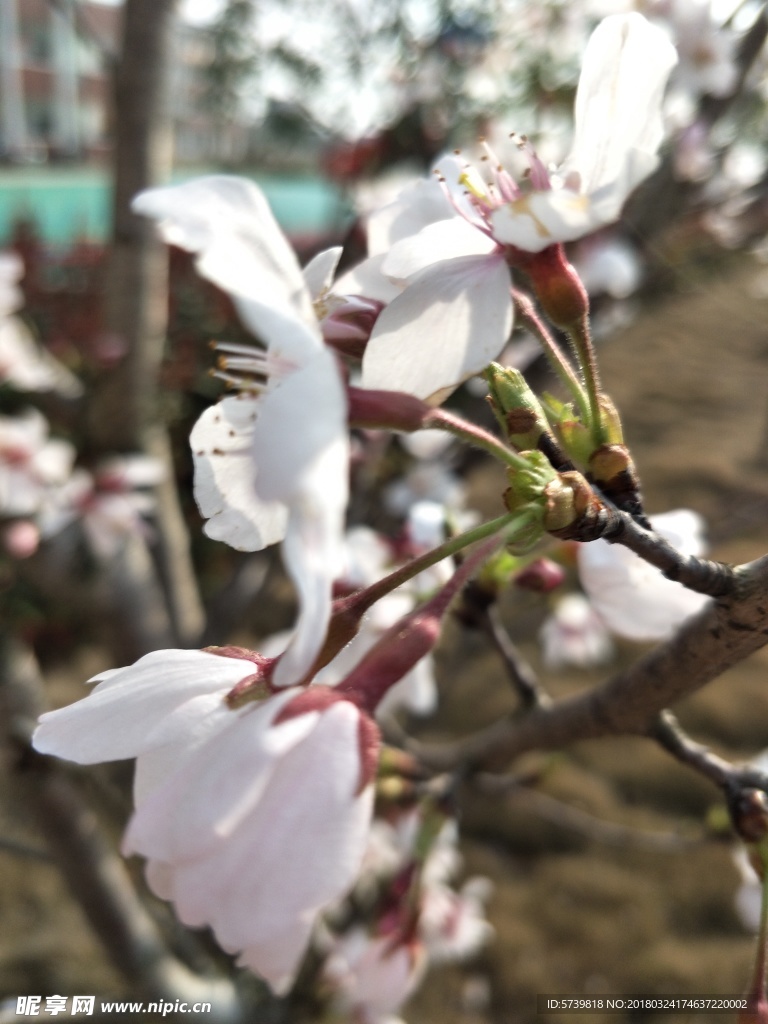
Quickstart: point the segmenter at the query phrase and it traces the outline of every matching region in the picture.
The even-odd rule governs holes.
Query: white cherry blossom
[[[582,595],[574,593],[560,599],[540,630],[544,662],[548,668],[557,669],[572,665],[580,667],[591,667],[608,661],[614,652],[613,644],[604,622],[586,598]]]
[[[65,483],[71,472],[76,452],[68,441],[48,438],[48,421],[38,410],[29,408],[16,417],[0,416],[0,515],[13,516],[37,514],[52,489]]]
[[[155,894],[172,902],[181,920],[191,927],[211,926],[220,945],[282,992],[292,983],[319,912],[344,894],[354,883],[365,849],[373,798],[372,778],[379,732],[362,710],[325,687],[289,688],[234,710],[224,700],[231,688],[263,671],[265,660],[249,652],[221,647],[220,652],[174,650],[153,652],[129,667],[100,674],[90,695],[74,705],[43,715],[34,737],[35,749],[84,764],[137,757],[133,811],[122,849],[147,857],[147,878]]]
[[[283,558],[299,595],[299,617],[294,637],[275,674],[277,685],[294,684],[307,673],[322,644],[331,608],[331,585],[338,558],[347,499],[349,450],[345,390],[333,352],[325,346],[311,295],[295,257],[257,186],[244,178],[213,176],[143,193],[134,200],[135,211],[155,219],[165,240],[195,253],[198,272],[230,294],[244,324],[266,347],[266,353],[256,347],[220,345],[222,375],[242,393],[205,410],[190,437],[196,466],[195,495],[211,536],[240,549],[255,550],[284,538]],[[322,290],[328,278],[325,265],[310,274]]]
[[[405,288],[379,315],[363,359],[363,386],[404,390],[426,400],[437,401],[463,381],[481,371],[503,349],[512,329],[511,266],[533,258],[525,256],[582,236],[618,218],[623,204],[634,187],[655,168],[662,135],[661,98],[677,54],[663,32],[636,13],[605,18],[593,33],[586,50],[576,98],[574,147],[557,174],[551,176],[525,139],[520,142],[530,161],[530,188],[523,190],[489,150],[491,184],[463,160],[448,155],[436,163],[445,188],[442,197],[436,182],[409,188],[385,214],[371,221],[374,258],[380,259],[382,273]]]
[[[573,240],[617,219],[624,203],[636,186],[655,169],[658,162],[657,152],[663,137],[662,100],[667,79],[678,58],[665,33],[637,13],[610,15],[599,24],[591,36],[584,55],[575,104],[575,130],[571,152],[558,170],[555,180],[533,181],[534,189],[499,207],[491,217],[498,240],[535,253],[554,243]]]

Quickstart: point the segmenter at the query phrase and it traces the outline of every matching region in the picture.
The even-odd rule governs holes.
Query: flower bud
[[[519,371],[510,367],[503,367],[496,363],[491,363],[484,373],[489,387],[489,402],[498,421],[507,439],[519,450],[537,449],[542,434],[551,433],[544,411],[535,395]]]
[[[565,581],[566,573],[562,566],[547,558],[538,558],[522,570],[514,579],[515,586],[538,593],[548,593],[558,588]]]
[[[544,454],[537,451],[525,451],[520,454],[527,464],[525,469],[510,469],[508,475],[510,485],[502,497],[510,512],[516,512],[527,506],[538,505],[543,509],[545,488],[557,480],[558,475]]]
[[[589,483],[581,474],[575,471],[560,474],[546,489],[546,503],[543,520],[544,529],[563,539],[591,539],[599,514],[603,507]]]

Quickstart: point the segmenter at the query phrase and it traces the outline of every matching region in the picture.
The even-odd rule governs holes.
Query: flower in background
[[[674,634],[682,622],[700,610],[707,603],[708,598],[664,577],[661,571],[620,545],[599,540],[579,546],[578,559],[580,581],[592,605],[612,633],[637,641],[665,639]],[[704,554],[703,519],[693,511],[682,509],[649,517],[654,530],[684,555],[700,556]]]
[[[17,283],[24,273],[23,263],[17,253],[0,250],[0,380],[21,391],[34,392],[55,391],[67,398],[79,397],[83,391],[82,385],[72,373],[46,350],[36,343],[24,322],[13,314],[23,305],[23,295]]]
[[[51,490],[66,482],[70,475],[76,452],[68,441],[48,438],[48,421],[37,409],[28,409],[21,414],[13,417],[0,416],[0,516],[24,516],[37,514]]]
[[[165,471],[159,460],[143,455],[113,456],[99,463],[92,473],[78,468],[63,486],[53,491],[41,510],[40,529],[44,537],[51,537],[76,520],[80,521],[90,549],[97,558],[108,560],[115,555],[130,536],[149,534],[149,528],[146,517],[154,511],[155,499],[150,490],[164,479]]]
[[[240,394],[210,407],[199,419],[190,437],[195,465],[195,495],[209,535],[242,550],[256,550],[282,539],[284,562],[299,594],[299,618],[292,640],[275,673],[276,685],[290,685],[305,677],[323,643],[331,608],[331,588],[338,559],[348,495],[349,452],[346,393],[333,351],[324,344],[313,301],[294,254],[275,221],[264,196],[252,181],[228,176],[211,176],[143,193],[134,200],[134,210],[157,221],[161,235],[168,242],[195,253],[198,272],[231,295],[243,323],[267,348],[219,345],[221,374]]]
[[[394,1016],[421,981],[426,965],[423,947],[417,939],[388,935],[370,935],[363,927],[349,930],[333,940],[332,946],[323,968],[323,982],[332,989],[332,1008],[358,1024],[402,1024],[400,1018]]]
[[[558,669],[570,666],[587,668],[604,663],[610,659],[614,650],[613,644],[604,622],[584,596],[574,593],[561,598],[555,606],[554,610],[542,626],[540,633],[544,663],[549,669]]]

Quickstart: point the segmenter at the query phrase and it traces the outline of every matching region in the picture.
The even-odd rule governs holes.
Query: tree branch
[[[736,585],[734,594],[710,604],[684,624],[675,636],[646,655],[634,665],[590,691],[561,700],[549,708],[536,708],[523,718],[499,722],[473,737],[444,746],[409,743],[409,750],[436,770],[446,770],[465,763],[477,768],[499,768],[526,751],[558,749],[580,740],[619,735],[648,735],[662,710],[696,691],[768,643],[768,555],[734,570]]]

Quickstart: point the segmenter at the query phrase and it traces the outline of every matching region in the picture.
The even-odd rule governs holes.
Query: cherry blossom
[[[335,941],[333,949],[324,966],[323,978],[333,989],[332,1004],[335,1010],[362,1024],[403,1024],[394,1015],[419,983],[426,965],[423,948],[417,941],[400,939],[389,935],[370,936],[363,928],[356,928],[345,933]]]
[[[558,601],[553,612],[544,623],[540,632],[544,661],[548,668],[556,669],[571,665],[589,667],[603,663],[609,659],[613,652],[613,644],[603,621],[586,598],[578,594],[569,594]]]
[[[75,376],[46,350],[37,344],[27,326],[18,316],[12,315],[23,305],[24,299],[18,283],[24,272],[23,261],[14,251],[0,251],[0,381],[5,381],[20,391],[35,392],[55,391],[71,399],[82,394],[82,386]]]
[[[91,694],[76,704],[42,716],[33,741],[37,750],[86,764],[135,757],[134,810],[122,845],[125,854],[138,853],[147,858],[147,878],[155,894],[172,902],[181,920],[191,927],[211,926],[221,946],[281,991],[290,985],[308,942],[317,914],[352,886],[363,858],[372,807],[372,780],[379,740],[377,727],[355,704],[325,687],[288,688],[234,710],[224,700],[236,685],[265,674],[266,658],[239,649],[224,648],[205,651],[158,650],[129,667],[99,674]]]
[[[587,47],[576,97],[574,146],[557,175],[551,175],[524,138],[520,143],[530,162],[530,188],[524,191],[489,150],[491,183],[455,155],[444,157],[436,164],[446,191],[440,196],[437,184],[412,187],[382,216],[371,222],[374,255],[381,258],[381,271],[406,288],[380,313],[364,355],[363,385],[370,388],[394,388],[434,401],[485,367],[503,349],[512,328],[511,265],[534,266],[530,256],[580,237],[617,218],[628,195],[655,167],[662,134],[661,101],[667,78],[677,56],[662,31],[636,13],[608,17],[596,28]],[[557,252],[544,269],[549,276],[574,274]]]
[[[112,457],[99,463],[91,473],[83,469],[76,469],[65,484],[51,493],[40,513],[40,526],[43,536],[48,537],[55,535],[76,520],[80,521],[90,549],[97,558],[107,560],[115,555],[128,537],[134,534],[148,534],[149,528],[145,518],[154,511],[155,503],[154,497],[148,489],[161,482],[164,477],[164,469],[158,460],[144,455],[127,455]]]
[[[0,514],[10,516],[36,514],[51,489],[62,484],[68,479],[75,456],[74,448],[67,441],[48,438],[48,420],[36,409],[28,409],[20,415],[13,417],[0,416]]]
[[[222,375],[242,393],[207,409],[190,436],[196,471],[194,496],[207,519],[206,533],[239,549],[254,550],[283,539],[283,559],[299,594],[299,617],[293,640],[277,670],[275,680],[279,686],[297,682],[307,673],[323,642],[331,606],[331,585],[340,545],[348,493],[348,446],[345,391],[333,352],[325,346],[311,295],[294,255],[257,185],[243,178],[212,176],[140,194],[134,202],[136,211],[155,219],[165,240],[195,253],[198,272],[230,294],[245,326],[266,345],[266,352],[251,346],[220,346]],[[313,274],[325,288],[327,272]]]
[[[573,240],[617,219],[624,203],[636,186],[655,169],[658,162],[657,152],[663,137],[662,100],[667,79],[678,58],[676,52],[663,31],[636,13],[608,16],[595,29],[585,49],[576,97],[574,138],[571,151],[552,179],[542,167],[532,164],[532,192],[515,196],[511,202],[500,205],[491,217],[498,240],[535,253],[554,243]]]

